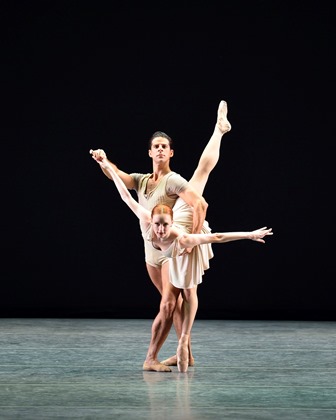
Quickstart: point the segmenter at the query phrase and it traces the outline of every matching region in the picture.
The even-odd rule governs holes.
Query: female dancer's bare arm
[[[229,232],[221,233],[199,234],[185,234],[181,237],[179,241],[181,246],[187,248],[191,248],[198,245],[212,243],[223,243],[245,239],[256,241],[261,243],[265,243],[264,237],[269,235],[273,235],[272,228],[263,227],[249,232]]]
[[[150,224],[151,220],[151,216],[150,212],[142,206],[134,199],[122,180],[118,175],[113,166],[106,157],[96,157],[92,150],[89,151],[92,157],[100,166],[106,175],[113,180],[116,187],[122,199],[128,206],[136,215],[139,219],[142,224]]]

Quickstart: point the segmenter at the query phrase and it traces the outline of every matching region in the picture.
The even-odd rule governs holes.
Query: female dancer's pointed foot
[[[183,373],[187,372],[189,364],[188,340],[183,340],[182,337],[179,341],[179,345],[178,346],[176,355],[177,357],[177,363],[178,371]]]
[[[226,101],[222,100],[219,105],[217,115],[217,125],[219,129],[222,133],[223,134],[231,130],[231,125],[227,118],[228,109]]]
[[[174,355],[160,362],[160,363],[165,365],[168,366],[177,366],[177,357],[178,356]],[[189,367],[193,367],[194,365],[194,358],[191,356],[189,356]]]

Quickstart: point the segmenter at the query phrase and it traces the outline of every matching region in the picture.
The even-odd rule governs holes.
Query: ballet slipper
[[[186,342],[182,343],[180,339],[180,341],[177,350],[177,363],[178,371],[183,373],[187,372],[189,363],[189,358],[188,345]]]
[[[174,355],[160,362],[160,363],[165,365],[168,366],[177,366],[177,357],[178,356]],[[189,359],[189,366],[192,367],[194,366],[194,358],[192,357],[190,358]]]
[[[227,105],[226,101],[222,100],[218,108],[217,117],[217,125],[220,130],[223,134],[231,130],[231,125],[227,118],[227,111],[228,113]]]
[[[148,363],[144,362],[143,366],[143,370],[146,371],[166,372],[171,372],[171,369],[167,366],[163,365],[163,364],[158,362]]]
[[[162,364],[168,366],[177,366],[177,358],[175,354],[174,356],[172,356],[160,362]]]

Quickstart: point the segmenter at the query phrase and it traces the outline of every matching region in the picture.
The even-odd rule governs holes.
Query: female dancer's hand
[[[184,248],[183,251],[178,255],[180,256],[191,253],[191,252],[193,248]]]
[[[268,235],[273,235],[272,228],[263,227],[263,228],[258,229],[251,232],[250,231],[249,238],[251,240],[263,243],[265,243],[265,241],[261,238],[263,238]]]
[[[102,162],[103,160],[107,158],[106,154],[103,149],[99,149],[93,150],[92,148],[89,152],[92,156],[92,158],[98,162]]]

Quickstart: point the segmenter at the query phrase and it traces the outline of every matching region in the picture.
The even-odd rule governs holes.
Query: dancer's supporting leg
[[[169,264],[164,264],[158,268],[146,263],[148,273],[153,283],[158,290],[162,297],[163,291],[163,283],[169,283],[169,272],[168,268]],[[180,339],[182,332],[182,298],[181,294],[179,294],[176,306],[173,315],[173,324],[176,334],[178,340]],[[163,362],[160,362],[168,366],[176,366],[177,362],[176,355],[175,355]],[[189,358],[190,362],[193,363],[193,358],[190,353]]]
[[[197,286],[196,287],[182,290],[183,300],[182,308],[183,312],[183,316],[182,333],[179,342],[176,355],[177,355],[177,364],[179,372],[186,372],[190,364],[189,361],[189,351],[191,331],[197,311],[198,307]]]
[[[170,331],[173,321],[173,315],[181,290],[175,287],[168,281],[163,284],[162,296],[161,299],[159,312],[153,322],[152,327],[152,331],[150,343],[145,361],[143,365],[143,370],[170,372],[171,370],[168,366],[163,364],[158,361],[158,354]],[[161,267],[168,270],[168,262]]]

